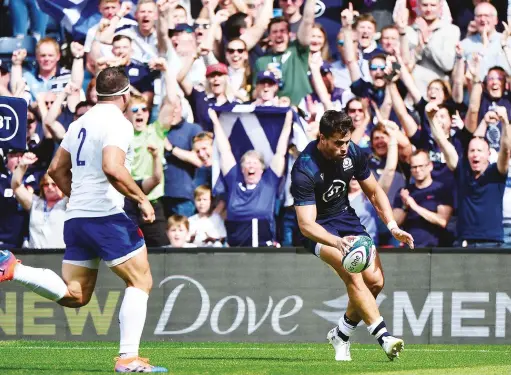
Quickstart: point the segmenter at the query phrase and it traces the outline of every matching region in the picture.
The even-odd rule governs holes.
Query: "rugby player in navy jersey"
[[[305,237],[305,246],[312,252],[333,268],[346,285],[349,298],[348,308],[338,325],[329,332],[327,338],[335,350],[335,359],[339,361],[351,361],[349,338],[360,321],[364,321],[387,355],[391,360],[398,356],[404,346],[403,340],[391,336],[387,331],[385,323],[379,312],[375,298],[383,288],[384,280],[381,262],[378,254],[372,265],[362,273],[349,273],[342,267],[342,257],[350,248],[349,237],[356,235],[368,235],[355,212],[350,206],[347,194],[347,188],[352,177],[357,179],[366,195],[395,238],[413,248],[413,237],[399,228],[393,216],[392,208],[386,195],[368,168],[366,157],[358,146],[351,142],[351,136],[354,129],[352,119],[344,112],[330,110],[325,112],[320,121],[320,137],[306,147],[293,166],[291,190],[294,200],[300,230]]]

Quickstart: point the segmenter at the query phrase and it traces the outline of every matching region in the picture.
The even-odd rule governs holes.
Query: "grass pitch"
[[[223,374],[236,375],[283,375],[372,374],[385,375],[389,374],[418,375],[496,375],[511,374],[511,346],[497,345],[492,346],[476,345],[407,345],[401,357],[393,362],[388,361],[382,350],[376,345],[353,344],[351,350],[353,361],[347,363],[334,361],[334,350],[327,344],[268,344],[246,343],[197,343],[147,342],[142,345],[141,356],[150,357],[151,363],[169,368],[169,374],[180,375],[204,374],[219,375]],[[112,373],[114,363],[113,359],[117,354],[117,344],[105,342],[4,341],[0,341],[0,374],[22,374],[26,375],[61,374],[70,375]]]

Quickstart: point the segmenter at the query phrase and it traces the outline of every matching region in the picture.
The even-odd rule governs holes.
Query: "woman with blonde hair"
[[[65,211],[68,200],[52,179],[47,173],[42,177],[39,184],[40,188],[40,194],[38,196],[22,184],[23,177],[29,166],[34,164],[38,160],[35,154],[29,152],[24,154],[12,175],[11,186],[17,200],[24,209],[29,212],[30,216],[29,233],[29,248],[65,248],[64,235],[64,231]]]
[[[326,31],[322,25],[318,23],[315,23],[312,30],[310,44],[309,49],[310,47],[310,54],[320,53],[323,61],[326,62],[331,62],[331,56],[329,48],[327,35]]]

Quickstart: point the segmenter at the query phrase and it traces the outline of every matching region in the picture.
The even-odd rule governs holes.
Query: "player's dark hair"
[[[287,26],[288,32],[292,31],[291,30],[290,24],[289,21],[282,16],[283,17],[276,17],[271,19],[269,23],[267,31],[270,32],[272,25],[283,22],[285,22]]]
[[[343,111],[327,110],[323,115],[320,121],[320,132],[325,138],[329,138],[335,134],[340,133],[342,137],[346,136],[349,132],[353,132],[355,128],[354,127],[352,119]]]
[[[114,98],[116,97],[103,96],[100,94],[112,94],[118,92],[124,88],[129,85],[129,79],[124,70],[124,67],[107,67],[99,73],[96,79],[96,86],[97,94],[100,100],[109,100],[106,98]]]

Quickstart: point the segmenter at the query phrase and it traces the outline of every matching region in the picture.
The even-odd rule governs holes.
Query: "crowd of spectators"
[[[7,55],[0,50],[0,95],[22,97],[28,102],[27,149],[3,149],[0,170],[0,248],[64,248],[63,225],[67,199],[45,171],[71,123],[82,116],[97,102],[94,77],[105,67],[120,66],[129,77],[132,93],[126,115],[134,129],[132,176],[154,206],[156,219],[151,225],[142,222],[137,206],[126,200],[125,211],[140,226],[149,247],[301,246],[289,185],[289,167],[307,143],[317,139],[321,115],[327,110],[344,110],[354,121],[352,141],[366,151],[369,167],[389,197],[397,222],[414,236],[416,247],[511,247],[511,98],[510,94],[511,52],[510,28],[490,0],[439,0],[357,1],[343,4],[334,41],[331,26],[316,22],[318,0],[204,0],[192,18],[189,1],[169,0],[99,0],[100,23],[89,29],[84,40],[76,40],[66,33],[64,40],[45,35],[54,21],[39,9],[36,0],[10,0],[11,38],[36,38],[35,52],[20,48]],[[245,105],[288,108],[273,157],[266,161],[260,150],[248,150],[237,160],[215,107]],[[378,246],[398,246],[355,180],[344,192]],[[211,181],[214,162],[222,173],[226,191],[217,195]],[[308,142],[296,142],[293,134],[297,121],[303,130]]]

